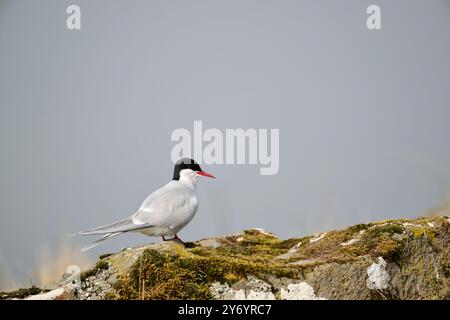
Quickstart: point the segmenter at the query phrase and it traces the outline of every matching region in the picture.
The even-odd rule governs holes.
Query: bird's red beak
[[[213,175],[209,173],[202,171],[197,171],[197,174],[203,176],[211,178],[215,178],[213,179],[217,178]]]

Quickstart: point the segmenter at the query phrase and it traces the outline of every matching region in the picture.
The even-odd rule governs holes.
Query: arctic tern
[[[127,232],[138,232],[150,236],[161,236],[164,241],[175,240],[182,242],[176,234],[191,221],[195,214],[198,208],[198,200],[196,194],[196,188],[197,178],[200,176],[215,178],[213,175],[202,170],[197,162],[192,159],[185,158],[180,160],[175,164],[173,178],[169,183],[154,192],[147,197],[137,211],[129,217],[114,223],[76,233],[75,236],[86,235],[103,235],[102,237],[82,249],[83,252],[95,247],[103,241]]]

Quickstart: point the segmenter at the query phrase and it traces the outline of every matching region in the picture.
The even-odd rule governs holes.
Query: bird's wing
[[[166,186],[156,191],[147,198],[136,213],[129,217],[114,223],[99,227],[83,231],[73,234],[74,236],[89,235],[123,233],[123,232],[136,231],[152,227],[156,227],[164,225],[174,212],[180,209],[184,209],[193,205],[189,200],[191,199],[192,193],[180,188],[175,188],[170,185],[166,185]]]
[[[164,225],[173,218],[175,213],[185,210],[197,205],[198,202],[192,203],[193,194],[191,191],[180,188],[167,188],[157,193],[150,199],[148,199],[144,202],[139,211],[132,216],[132,221],[136,224],[146,224],[159,227]]]

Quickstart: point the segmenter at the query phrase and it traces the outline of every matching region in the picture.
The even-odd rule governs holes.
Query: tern
[[[96,246],[106,240],[126,232],[138,232],[150,236],[161,236],[164,241],[175,240],[183,243],[177,234],[182,229],[192,220],[198,208],[199,203],[196,194],[196,188],[197,178],[200,176],[215,178],[213,175],[202,170],[197,162],[192,159],[184,158],[175,163],[173,178],[169,183],[154,192],[147,197],[137,211],[129,217],[114,223],[72,234],[76,236],[89,235],[104,235],[100,238],[80,250],[84,252]]]

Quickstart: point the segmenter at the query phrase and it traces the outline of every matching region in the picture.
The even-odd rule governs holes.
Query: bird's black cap
[[[194,171],[202,171],[199,165],[195,160],[188,158],[183,158],[176,162],[174,169],[173,181],[174,180],[179,180],[180,176],[180,171],[184,169],[190,169]]]

